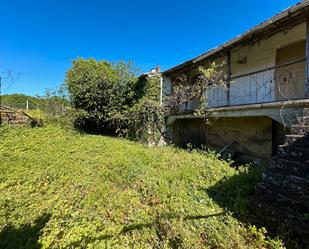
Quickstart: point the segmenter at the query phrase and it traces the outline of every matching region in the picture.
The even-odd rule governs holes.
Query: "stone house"
[[[210,88],[206,93],[208,101],[207,105],[210,110],[208,117],[209,123],[204,122],[204,117],[197,118],[194,114],[196,104],[194,100],[189,101],[181,107],[179,112],[171,114],[167,119],[167,130],[173,143],[179,146],[185,146],[189,143],[195,146],[206,145],[221,152],[223,148],[236,156],[255,160],[268,159],[277,153],[278,146],[282,143],[293,125],[298,122],[304,111],[309,105],[309,5],[309,1],[303,1],[291,7],[244,33],[216,48],[163,72],[162,97],[172,94],[173,86],[179,77],[186,78],[184,84],[193,84],[196,74],[196,69],[200,66],[207,66],[211,62],[225,62],[225,69],[228,79],[227,89],[216,86]]]

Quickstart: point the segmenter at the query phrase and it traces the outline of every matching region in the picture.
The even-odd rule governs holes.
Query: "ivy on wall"
[[[152,76],[139,77],[138,84],[137,93],[139,93],[139,99],[129,111],[129,136],[134,139],[145,143],[158,144],[163,133],[164,129],[164,114],[162,109],[160,105],[160,75],[156,75]]]
[[[207,67],[199,67],[197,70],[198,76],[192,84],[184,84],[188,80],[184,78],[177,82],[174,82],[172,95],[165,96],[163,104],[160,103],[160,86],[161,74],[146,74],[139,77],[136,76],[136,71],[132,64],[123,62],[112,63],[105,61],[97,61],[94,59],[84,59],[80,58],[73,61],[73,67],[67,71],[65,81],[71,102],[77,113],[75,120],[75,124],[80,128],[87,131],[127,137],[145,143],[158,144],[161,138],[165,136],[165,119],[170,115],[180,110],[183,104],[194,99],[200,104],[194,110],[195,115],[201,116],[208,112],[207,97],[206,93],[211,87],[226,86],[227,78],[222,65],[217,65],[214,63]]]

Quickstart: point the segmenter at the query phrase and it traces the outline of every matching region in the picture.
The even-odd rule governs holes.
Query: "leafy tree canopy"
[[[69,94],[72,105],[79,111],[79,115],[75,123],[82,128],[93,131],[107,132],[115,133],[120,126],[121,128],[124,124],[123,116],[135,102],[136,95],[135,91],[137,79],[136,74],[136,70],[131,63],[120,62],[112,63],[105,61],[97,61],[93,58],[88,59],[79,58],[73,61],[72,68],[67,71],[65,81]]]

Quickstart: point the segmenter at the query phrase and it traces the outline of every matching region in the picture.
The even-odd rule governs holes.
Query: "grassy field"
[[[125,140],[93,135],[84,135],[51,126],[42,128],[0,127],[0,248],[178,248],[283,248],[279,240],[268,238],[263,230],[259,230],[249,224],[246,219],[248,215],[247,198],[259,176],[259,170],[255,168],[245,168],[238,170],[231,168],[228,163],[217,159],[214,154],[191,153],[171,147],[159,148],[146,148],[139,144]]]

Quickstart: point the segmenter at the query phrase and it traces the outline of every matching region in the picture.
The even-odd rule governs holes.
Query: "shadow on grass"
[[[130,232],[134,230],[140,230],[146,228],[156,227],[157,226],[159,222],[154,222],[150,223],[145,223],[131,224],[123,227],[119,234],[118,235],[124,234]],[[225,212],[219,212],[221,213],[217,213],[208,215],[189,215],[182,218],[184,220],[193,220],[208,219],[208,218],[220,216],[225,214]],[[167,220],[180,219],[181,219],[181,217],[171,217]]]
[[[34,221],[34,225],[29,224],[25,224],[17,228],[11,225],[5,226],[0,233],[0,249],[36,249],[41,248],[41,244],[38,241],[41,234],[41,231],[49,220],[51,215],[49,214],[44,214],[38,218]]]
[[[291,237],[288,230],[287,231],[278,229],[264,219],[268,217],[264,217],[260,215],[260,210],[261,208],[256,201],[255,190],[257,183],[261,182],[263,167],[253,165],[248,167],[247,167],[245,171],[241,170],[235,175],[229,178],[224,178],[212,187],[205,189],[207,193],[216,203],[227,211],[232,213],[233,217],[234,217],[245,224],[250,225],[254,225],[257,227],[265,227],[270,237],[277,237],[284,241],[287,248],[307,248],[300,245],[302,245],[298,238]],[[274,213],[269,215],[276,215]]]
[[[253,165],[249,165],[244,169],[239,170],[237,174],[231,177],[225,177],[210,188],[205,189],[208,195],[220,206],[226,210],[232,213],[233,216],[239,220],[245,223],[260,225],[258,220],[253,212],[252,199],[254,193],[255,185],[261,180],[262,168],[259,166]]]
[[[146,223],[139,223],[131,224],[123,226],[119,233],[115,233],[107,234],[96,237],[88,238],[88,243],[92,243],[96,241],[114,239],[122,235],[128,234],[134,231],[140,231],[144,229],[149,229],[154,228],[159,239],[159,240],[163,241],[164,239],[168,239],[168,241],[170,248],[175,249],[181,248],[182,241],[180,237],[174,236],[170,236],[171,230],[170,221],[176,219],[191,220],[208,219],[208,218],[220,216],[225,214],[225,212],[220,212],[215,214],[203,215],[189,215],[184,217],[178,216],[157,218],[155,221]],[[72,243],[68,247],[77,247],[82,242],[80,241]]]

